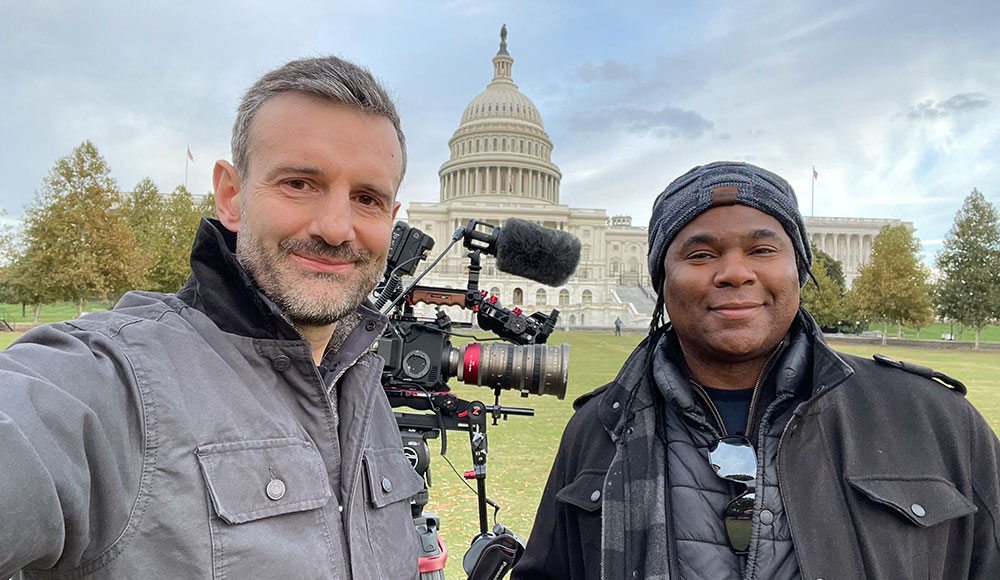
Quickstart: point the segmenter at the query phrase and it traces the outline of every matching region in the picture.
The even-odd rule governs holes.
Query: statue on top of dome
[[[502,52],[506,52],[506,43],[507,33],[506,24],[504,23],[501,28],[500,35],[501,39],[500,50]]]

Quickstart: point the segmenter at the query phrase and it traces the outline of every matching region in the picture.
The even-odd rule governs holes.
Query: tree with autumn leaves
[[[23,255],[14,263],[12,275],[34,303],[53,301],[71,301],[77,304],[78,314],[82,314],[85,299],[95,296],[105,298],[145,283],[146,260],[136,251],[133,233],[121,208],[118,186],[111,176],[109,165],[90,141],[85,141],[67,156],[56,161],[30,205],[26,207],[23,228]]]
[[[5,293],[13,295],[18,302],[35,305],[37,317],[40,304],[58,301],[71,301],[77,304],[78,315],[82,315],[84,302],[92,297],[111,302],[127,290],[140,289],[170,292],[177,291],[189,275],[188,256],[202,212],[215,212],[206,204],[196,206],[187,190],[180,187],[168,196],[161,196],[150,179],[141,180],[131,195],[122,195],[106,161],[90,141],[85,141],[68,155],[56,161],[25,213],[18,239],[18,250],[4,273]]]
[[[801,292],[802,304],[825,332],[841,332],[853,329],[854,324],[845,321],[848,318],[845,299],[846,287],[841,264],[813,244],[812,249],[813,254],[812,279],[807,281]]]
[[[886,342],[889,324],[896,324],[898,337],[904,324],[919,328],[933,322],[933,311],[928,269],[921,263],[919,242],[904,225],[887,225],[880,232],[874,241],[869,260],[859,268],[859,273],[848,295],[848,306],[857,317],[872,323],[880,324],[883,328],[882,343]]]
[[[177,292],[190,275],[189,256],[197,227],[206,208],[196,206],[191,195],[184,186],[179,186],[168,196],[161,195],[154,183],[147,177],[140,181],[125,202],[126,214],[136,238],[137,249],[150,263],[146,271],[146,283],[143,289],[160,292]]]

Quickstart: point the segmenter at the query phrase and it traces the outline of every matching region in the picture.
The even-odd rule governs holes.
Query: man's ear
[[[215,165],[213,173],[214,193],[216,212],[223,226],[235,233],[240,231],[242,223],[241,190],[241,185],[238,173],[231,163],[220,159]]]
[[[392,218],[393,222],[395,220],[399,210],[401,206],[401,202],[395,201],[394,200],[394,204],[392,212]]]

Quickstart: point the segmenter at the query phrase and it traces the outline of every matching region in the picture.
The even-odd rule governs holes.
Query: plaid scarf
[[[608,470],[604,486],[602,513],[602,550],[601,579],[609,580],[642,578],[648,580],[669,580],[669,545],[666,521],[666,479],[665,468],[666,454],[664,442],[657,430],[658,407],[654,400],[652,380],[650,374],[650,348],[656,348],[655,334],[638,347],[615,380],[616,385],[602,401],[601,418],[616,445],[616,452]]]

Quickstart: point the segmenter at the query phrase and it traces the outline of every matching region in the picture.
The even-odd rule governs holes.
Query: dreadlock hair
[[[663,312],[665,308],[665,302],[663,296],[663,291],[657,293],[657,298],[653,313],[652,314],[649,332],[650,336],[654,334],[662,327],[666,324],[663,320]]]

